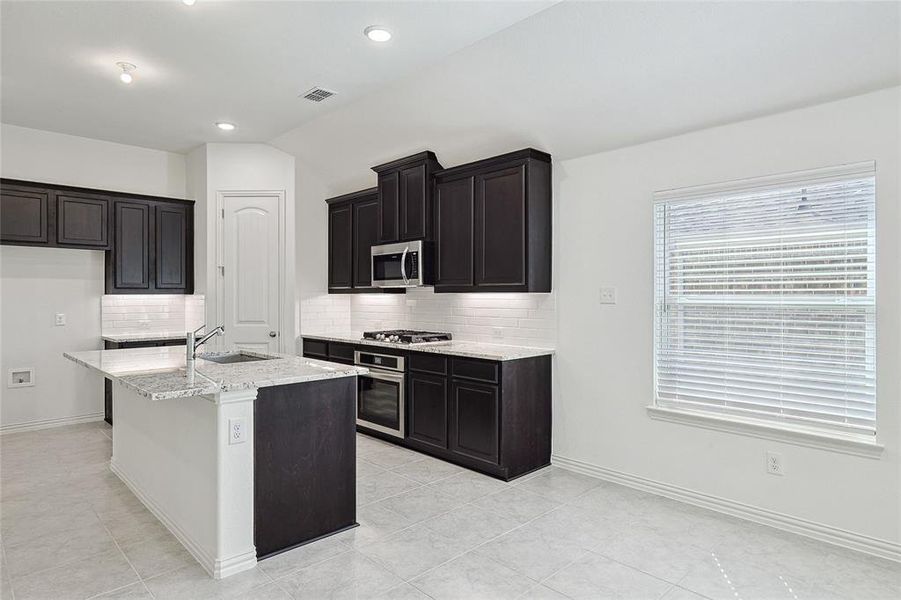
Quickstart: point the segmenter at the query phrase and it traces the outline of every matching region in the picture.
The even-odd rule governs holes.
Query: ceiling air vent
[[[336,94],[336,92],[318,87],[314,87],[302,94],[302,97],[307,100],[315,102],[320,102]]]

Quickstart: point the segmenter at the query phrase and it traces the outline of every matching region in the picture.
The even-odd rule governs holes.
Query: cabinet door
[[[475,285],[479,287],[503,287],[505,291],[516,291],[516,286],[526,287],[527,252],[526,219],[526,166],[521,165],[481,174],[476,176],[475,214],[474,222],[475,240],[474,248]]]
[[[379,217],[379,242],[388,243],[398,241],[399,201],[399,176],[397,171],[378,176]]]
[[[353,203],[353,252],[354,256],[353,275],[353,288],[368,288],[372,286],[371,275],[371,246],[378,243],[378,230],[379,208],[378,198],[374,197],[370,200],[361,201]]]
[[[427,195],[426,164],[422,164],[403,169],[399,173],[399,240],[410,240],[427,238]]]
[[[114,237],[112,286],[113,290],[106,291],[150,290],[151,222],[151,206],[147,203],[127,201],[115,201],[114,206]]]
[[[172,290],[184,290],[188,288],[189,271],[191,267],[188,260],[188,246],[189,230],[188,207],[180,205],[158,204],[155,209],[155,287],[159,289]]]
[[[474,383],[453,379],[451,394],[450,429],[449,448],[455,453],[494,464],[499,463],[499,399],[497,386]]]
[[[7,243],[37,244],[46,245],[51,244],[49,223],[50,213],[50,191],[4,184],[0,190],[0,241]]]
[[[443,182],[436,184],[434,202],[435,222],[434,226],[435,250],[435,288],[448,287],[467,287],[473,285],[473,229],[474,181],[472,177]]]
[[[352,224],[352,209],[350,204],[336,205],[329,206],[329,224],[328,281],[329,289],[350,289],[353,283]]]
[[[407,407],[408,415],[408,437],[428,445],[443,449],[447,449],[447,379],[443,377],[414,373],[409,376],[408,383]]]
[[[57,192],[57,245],[65,246],[88,247],[102,249],[109,248],[109,227],[108,223],[109,203],[107,198],[72,192]]]

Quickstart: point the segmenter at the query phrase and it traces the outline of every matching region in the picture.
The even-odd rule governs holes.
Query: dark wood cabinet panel
[[[355,396],[356,378],[349,377],[296,384],[260,388],[254,406],[254,540],[259,559],[356,525]]]
[[[155,209],[155,287],[159,289],[188,291],[192,280],[193,259],[188,241],[188,232],[191,228],[190,212],[186,206],[158,204]]]
[[[432,213],[432,173],[441,168],[433,152],[427,151],[373,167],[378,176],[379,222],[379,242],[384,243],[422,239],[431,241]]]
[[[399,175],[396,171],[379,177],[378,186],[379,218],[379,240],[383,243],[398,241],[398,225],[400,209],[399,184]]]
[[[475,285],[480,287],[501,286],[526,286],[526,264],[527,258],[526,235],[526,198],[525,165],[518,165],[511,168],[480,174],[476,177],[474,232],[475,243],[474,247]]]
[[[348,364],[354,364],[354,346],[351,344],[346,344],[338,342],[328,342],[328,358],[330,361]]]
[[[419,164],[399,171],[399,208],[399,238],[403,241],[427,238],[428,227],[427,223],[428,209],[427,202],[429,194],[427,188],[426,164]]]
[[[328,257],[328,283],[329,289],[351,289],[353,285],[353,278],[352,207],[350,203],[345,204],[329,206],[329,225],[328,236],[329,240]]]
[[[443,449],[447,449],[447,378],[439,376],[411,373],[408,378],[407,400],[406,405],[408,420],[408,437],[421,443]]]
[[[378,231],[379,205],[378,198],[374,195],[371,199],[358,201],[353,203],[353,249],[354,259],[353,288],[368,288],[372,287],[371,274],[371,247],[378,242]]]
[[[328,341],[303,338],[302,349],[304,357],[307,357],[326,360],[328,359]]]
[[[51,215],[51,191],[46,189],[30,188],[4,183],[0,187],[0,242],[30,245],[50,245],[52,241],[50,221]]]
[[[444,287],[468,287],[473,285],[473,234],[474,180],[472,176],[448,181],[439,180],[436,184],[434,206],[435,220],[434,230],[435,264],[435,279],[434,284],[436,291]]]
[[[451,451],[472,458],[495,464],[499,463],[499,404],[498,387],[454,379],[452,383],[451,394],[450,429],[449,446]]]
[[[128,290],[138,290],[147,291],[151,290],[150,271],[151,241],[150,237],[151,227],[151,207],[149,203],[140,202],[116,201],[114,205],[114,229],[115,247],[113,251],[112,270],[112,285],[107,285],[109,293],[111,287],[115,291]]]
[[[109,249],[109,199],[95,195],[70,192],[57,192],[56,196],[57,202],[57,245],[62,246],[89,247],[95,249]]]

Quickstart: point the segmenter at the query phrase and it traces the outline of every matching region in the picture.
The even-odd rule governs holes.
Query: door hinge
[[[224,209],[220,209],[220,216],[223,220],[225,216],[225,212]]]
[[[219,269],[220,273],[221,276],[224,277],[225,271],[225,269],[223,265],[221,265],[217,267]]]

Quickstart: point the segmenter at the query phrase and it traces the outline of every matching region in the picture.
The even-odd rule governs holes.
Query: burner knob
[[[375,337],[376,340],[383,340],[385,336],[381,333],[377,333]]]
[[[400,341],[400,339],[398,335],[394,335],[391,337],[391,341],[396,343]]]

